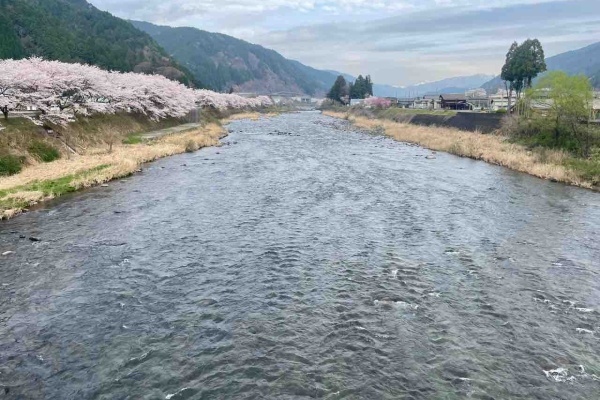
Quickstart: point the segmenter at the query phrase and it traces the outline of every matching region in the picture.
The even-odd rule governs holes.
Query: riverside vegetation
[[[502,78],[506,83],[510,100],[513,90],[517,93],[515,107],[507,106],[510,111],[504,118],[502,126],[495,134],[483,135],[478,132],[466,132],[451,128],[418,126],[402,122],[406,114],[431,113],[438,115],[456,115],[454,111],[406,110],[392,107],[385,100],[371,97],[361,105],[349,108],[339,105],[347,103],[342,94],[347,92],[348,85],[341,77],[331,89],[337,94],[321,105],[326,115],[347,119],[359,127],[383,133],[397,140],[418,144],[433,150],[438,150],[495,164],[542,178],[596,190],[600,190],[600,127],[594,124],[593,89],[588,77],[581,75],[571,76],[562,71],[553,71],[543,75],[534,85],[534,79],[546,70],[543,50],[540,41],[527,39],[523,44],[513,43],[507,54],[505,64],[502,69]]]
[[[428,127],[396,122],[386,119],[356,115],[356,109],[350,111],[330,110],[323,111],[325,115],[346,119],[360,128],[384,134],[396,140],[420,145],[432,150],[441,151],[502,166],[541,178],[565,183],[591,189],[600,189],[600,157],[585,158],[579,157],[564,149],[539,146],[527,146],[509,134],[500,132],[496,134],[484,135],[477,132],[468,132],[450,128],[438,127]]]
[[[32,205],[84,188],[99,185],[114,179],[130,175],[140,170],[142,164],[164,157],[185,152],[192,152],[208,146],[218,146],[220,138],[226,135],[223,125],[232,120],[243,119],[256,119],[274,114],[272,113],[244,112],[235,114],[213,112],[204,117],[205,121],[201,126],[181,133],[165,135],[154,140],[145,141],[141,139],[141,133],[160,128],[177,125],[178,120],[169,120],[158,123],[134,116],[114,116],[110,118],[90,119],[82,120],[69,127],[71,144],[77,143],[78,153],[72,153],[56,139],[47,138],[43,141],[34,141],[36,150],[39,148],[45,158],[51,154],[59,157],[54,160],[47,162],[30,154],[24,157],[29,159],[29,165],[20,172],[14,175],[0,178],[0,219],[7,219],[19,214]],[[36,134],[31,125],[22,120],[17,123],[30,128],[12,136],[27,143],[27,138]],[[97,131],[107,131],[116,141],[110,145],[99,136]]]
[[[224,134],[219,120],[233,113],[264,110],[273,104],[268,97],[245,98],[240,96],[190,88],[162,76],[107,71],[93,66],[50,61],[35,57],[21,60],[0,60],[0,110],[5,118],[0,123],[0,218],[11,217],[33,204],[78,189],[130,174],[139,168],[142,163],[173,154],[218,144],[218,138]],[[193,108],[201,108],[204,124],[186,132],[158,137],[155,141],[143,142],[141,133],[183,124]],[[24,110],[33,110],[26,119],[14,114]]]

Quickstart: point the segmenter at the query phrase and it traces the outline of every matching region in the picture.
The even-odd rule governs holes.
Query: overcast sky
[[[402,85],[472,74],[498,74],[511,41],[521,41],[529,37],[540,39],[548,56],[575,49],[600,41],[600,0],[574,0],[560,1],[538,0],[88,0],[97,7],[123,18],[142,20],[163,25],[178,26],[190,26],[210,31],[224,33],[277,50],[285,56],[319,69],[329,69],[355,74],[371,74],[375,82]]]

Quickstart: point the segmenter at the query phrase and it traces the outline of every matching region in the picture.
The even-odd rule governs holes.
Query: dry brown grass
[[[417,144],[432,150],[442,151],[461,156],[484,161],[529,174],[540,178],[553,180],[587,188],[593,188],[593,184],[578,176],[577,172],[564,166],[565,162],[569,155],[563,151],[546,149],[531,151],[521,145],[510,143],[505,136],[493,135],[486,135],[449,128],[420,126],[407,123],[399,123],[383,120],[376,120],[353,116],[346,113],[325,111],[324,114],[333,117],[346,119],[358,127],[370,130],[384,130],[385,134],[396,140]]]
[[[279,115],[276,113],[270,113],[248,112],[244,112],[242,113],[234,114],[230,116],[223,120],[223,124],[226,124],[232,121],[245,119],[249,119],[253,121],[256,121],[262,118],[269,118]]]
[[[196,149],[217,145],[224,132],[218,124],[210,124],[199,129],[178,134],[169,135],[151,142],[131,145],[115,144],[112,152],[108,152],[106,146],[99,148],[90,148],[84,154],[73,156],[69,159],[61,159],[50,163],[33,165],[26,168],[20,173],[13,176],[0,178],[0,191],[5,191],[4,196],[0,195],[0,219],[13,217],[19,213],[22,208],[53,197],[62,193],[47,193],[37,190],[28,190],[27,186],[33,185],[39,182],[50,181],[71,176],[75,176],[69,183],[70,187],[77,189],[101,184],[113,179],[129,175],[140,169],[141,164],[172,155],[185,152],[191,141]],[[16,207],[7,208],[6,204],[20,204]]]

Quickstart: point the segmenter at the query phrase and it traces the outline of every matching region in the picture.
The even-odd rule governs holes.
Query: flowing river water
[[[541,180],[485,163],[439,153],[433,159],[429,150],[351,129],[346,122],[307,112],[254,121],[234,121],[223,146],[161,160],[147,166],[142,174],[64,198],[0,225],[0,252],[14,251],[0,258],[0,399],[304,399],[600,399],[600,194]]]

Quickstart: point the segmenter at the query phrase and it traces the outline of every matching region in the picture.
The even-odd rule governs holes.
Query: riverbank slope
[[[474,132],[470,132],[449,128],[420,126],[407,123],[402,123],[381,119],[371,119],[337,111],[323,111],[324,115],[348,120],[354,125],[363,129],[380,132],[398,141],[417,144],[432,150],[441,151],[502,166],[541,178],[595,190],[600,190],[600,174],[596,174],[596,161],[590,160],[576,159],[565,151],[542,148],[529,149],[522,145],[510,142],[508,138],[500,135],[492,134],[486,135]]]
[[[7,219],[15,216],[37,203],[57,197],[69,192],[106,183],[111,180],[130,175],[140,170],[142,164],[164,157],[185,152],[192,152],[204,147],[219,145],[219,140],[228,134],[222,126],[232,120],[245,118],[257,119],[264,115],[259,113],[240,113],[221,119],[215,119],[182,132],[174,128],[171,134],[169,130],[159,131],[166,133],[145,141],[141,135],[131,135],[124,138],[118,137],[109,149],[105,143],[92,144],[83,151],[65,156],[57,160],[47,163],[39,162],[31,163],[20,172],[14,175],[0,178],[0,219]]]

